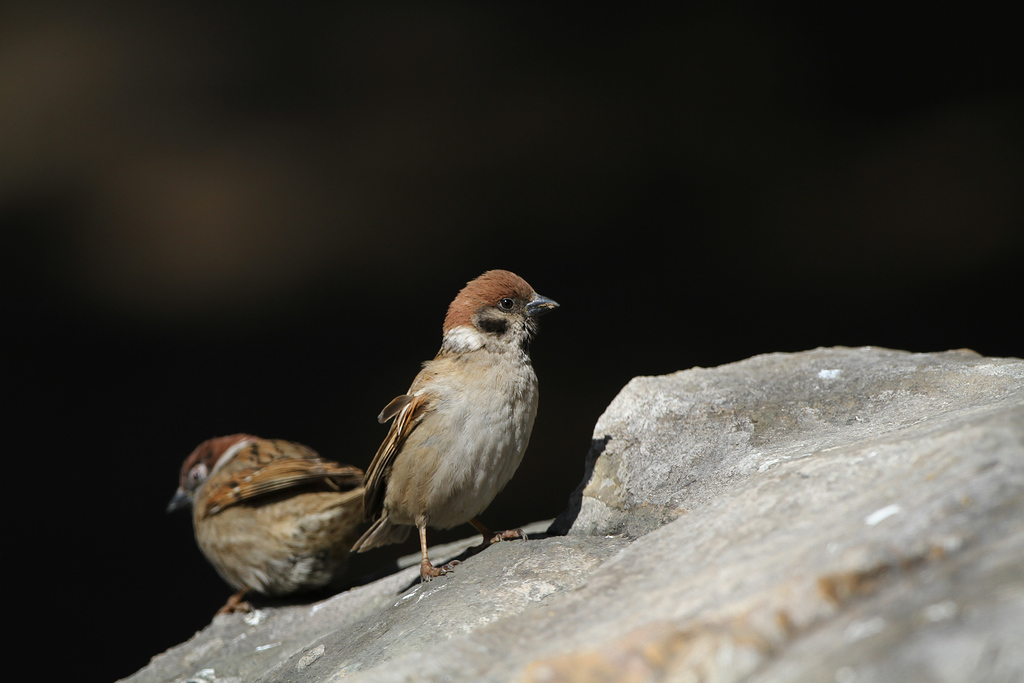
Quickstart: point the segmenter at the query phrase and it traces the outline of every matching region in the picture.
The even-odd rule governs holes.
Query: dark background
[[[784,3],[482,3],[305,8],[282,5],[33,2],[0,4],[0,207],[5,427],[14,442],[8,454],[6,574],[30,609],[25,626],[37,645],[48,642],[44,671],[55,680],[113,680],[203,627],[230,592],[195,549],[188,517],[164,515],[182,459],[204,438],[240,431],[304,442],[331,458],[366,467],[385,431],[374,418],[437,350],[445,306],[464,283],[490,267],[512,269],[563,306],[544,320],[533,354],[543,393],[533,441],[518,475],[485,516],[491,527],[507,528],[558,514],[580,477],[593,423],[630,377],[737,361],[755,354],[836,345],[876,345],[918,351],[968,347],[986,355],[1019,356],[1024,225],[1024,50],[1013,18],[950,2],[910,8]],[[363,555],[355,573],[371,571],[393,553]]]

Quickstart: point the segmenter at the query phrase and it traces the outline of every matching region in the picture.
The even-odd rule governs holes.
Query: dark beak
[[[560,306],[554,301],[546,297],[539,295],[535,295],[533,299],[526,305],[526,314],[531,317],[538,317]]]
[[[166,511],[168,513],[190,506],[192,502],[191,496],[187,492],[180,488],[179,488],[174,495],[168,505]]]

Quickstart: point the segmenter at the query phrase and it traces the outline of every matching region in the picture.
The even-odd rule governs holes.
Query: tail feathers
[[[377,547],[402,542],[408,537],[411,527],[407,525],[395,525],[390,522],[386,509],[380,518],[373,523],[370,527],[355,543],[352,547],[351,552],[362,552]]]

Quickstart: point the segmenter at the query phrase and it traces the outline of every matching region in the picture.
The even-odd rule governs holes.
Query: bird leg
[[[472,548],[478,552],[492,544],[500,541],[517,539],[528,540],[527,534],[521,529],[515,529],[498,532],[492,531],[475,517],[469,521],[473,526],[483,537],[481,544]]]
[[[426,538],[426,524],[418,525],[419,537],[420,541],[422,558],[420,566],[421,582],[427,582],[431,580],[435,577],[444,575],[452,571],[454,567],[460,563],[458,559],[436,568],[430,561],[428,555],[428,548]]]
[[[230,614],[236,612],[252,612],[252,605],[247,601],[242,600],[248,591],[248,589],[243,589],[230,596],[224,605],[217,611],[215,615],[226,614]]]

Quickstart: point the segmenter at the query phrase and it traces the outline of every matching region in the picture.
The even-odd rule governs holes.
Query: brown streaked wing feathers
[[[229,473],[230,478],[226,486],[217,486],[217,492],[205,502],[205,515],[213,514],[231,505],[290,488],[319,481],[325,482],[339,490],[355,488],[362,484],[363,474],[359,468],[348,465],[342,465],[320,458],[310,449],[282,441],[273,441],[274,445],[279,449],[279,454],[268,462],[255,464]]]
[[[396,397],[381,411],[378,417],[378,422],[384,423],[396,416],[403,409],[416,398],[407,394]]]
[[[428,408],[429,403],[426,395],[402,395],[391,401],[378,418],[383,422],[398,414],[390,427],[388,433],[367,470],[364,480],[365,491],[364,496],[364,516],[366,520],[374,519],[378,516],[383,505],[387,475],[396,456],[405,440]]]

